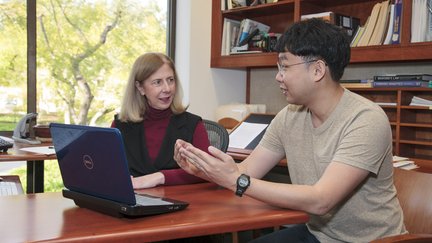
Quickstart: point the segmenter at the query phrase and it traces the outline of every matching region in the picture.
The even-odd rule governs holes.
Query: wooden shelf
[[[396,109],[384,109],[389,119],[392,128],[394,149],[394,154],[404,157],[408,157],[417,160],[418,159],[422,161],[422,166],[426,166],[426,168],[432,169],[432,111],[429,107],[417,106],[408,106],[413,96],[418,96],[432,101],[432,88],[352,88],[350,90],[363,96],[373,101],[390,102],[396,103]]]
[[[271,32],[282,33],[290,24],[300,20],[301,15],[306,14],[330,11],[359,18],[360,24],[364,25],[374,5],[383,0],[280,0],[276,3],[266,4],[250,7],[238,8],[221,12],[221,0],[212,0],[211,68],[227,68],[244,69],[263,68],[276,67],[277,53],[272,52],[223,56],[221,54],[222,33],[224,18],[239,20],[249,18],[263,23],[270,26]],[[431,107],[409,106],[413,96],[418,96],[432,101],[432,89],[424,88],[352,88],[351,90],[375,102],[386,103],[395,103],[396,105],[381,105],[389,119],[393,135],[394,155],[421,160],[421,165],[432,169],[432,111]],[[412,1],[403,1],[403,13],[401,27],[402,31],[400,44],[359,47],[351,48],[351,64],[370,63],[382,63],[423,62],[432,61],[432,42],[410,43],[411,29],[411,19]]]
[[[213,0],[212,6],[213,10],[212,15],[212,34],[211,67],[218,68],[251,68],[276,67],[277,53],[244,54],[225,56],[221,56],[221,47],[223,23],[223,18],[229,18],[239,20],[246,18],[250,18],[271,26],[271,31],[280,33],[284,31],[287,26],[295,21],[299,21],[302,14],[305,14],[328,11],[332,11],[360,18],[362,26],[365,22],[375,4],[381,0],[356,0],[352,1],[332,0],[279,0],[279,2],[259,5],[251,7],[236,8],[231,10],[221,11],[220,0]],[[399,62],[416,61],[414,62],[432,61],[432,42],[410,43],[411,13],[412,5],[412,1],[403,1],[402,35],[401,44],[393,45],[386,45],[359,47],[352,48],[351,55],[351,64],[366,63],[376,63]]]

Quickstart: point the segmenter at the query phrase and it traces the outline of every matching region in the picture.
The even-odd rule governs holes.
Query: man
[[[245,161],[239,164],[235,163],[232,158],[213,147],[209,147],[210,155],[195,148],[188,143],[178,140],[175,149],[175,158],[178,164],[188,172],[209,180],[234,191],[238,196],[244,194],[275,206],[306,211],[310,216],[310,221],[306,224],[288,228],[257,239],[256,242],[366,242],[386,236],[405,233],[402,210],[397,199],[393,179],[391,131],[387,116],[379,106],[368,100],[341,87],[339,81],[350,58],[350,44],[347,35],[338,27],[318,19],[311,19],[305,21],[294,23],[281,38],[277,46],[279,71],[276,76],[279,86],[288,102],[287,106],[279,112],[269,126],[261,142]],[[259,180],[284,157],[287,157],[289,174],[293,184],[276,183]]]

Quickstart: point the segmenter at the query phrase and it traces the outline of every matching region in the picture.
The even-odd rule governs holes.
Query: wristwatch
[[[249,186],[250,184],[250,176],[249,176],[245,174],[242,174],[238,177],[237,182],[237,188],[235,194],[240,197],[242,197],[243,194]]]

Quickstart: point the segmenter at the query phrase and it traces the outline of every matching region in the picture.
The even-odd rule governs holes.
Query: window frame
[[[26,0],[27,26],[27,113],[37,112],[37,67],[36,63],[37,53],[37,19],[36,14],[37,4],[37,0]],[[175,51],[176,15],[176,0],[167,0],[167,39],[166,48],[168,56],[175,60]],[[12,136],[13,131],[0,131],[0,135],[7,136]]]

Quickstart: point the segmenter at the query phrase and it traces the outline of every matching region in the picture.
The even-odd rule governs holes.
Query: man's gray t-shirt
[[[342,97],[339,103],[325,122],[315,129],[312,124],[311,115],[309,110],[303,106],[289,105],[279,112],[269,126],[262,140],[260,145],[272,151],[285,155],[287,159],[290,178],[293,184],[312,185],[316,183],[323,174],[330,162],[335,161],[363,169],[371,172],[368,176],[351,195],[326,214],[322,216],[312,215],[307,225],[310,231],[322,242],[366,242],[382,237],[406,232],[403,222],[402,211],[396,196],[396,191],[393,183],[392,150],[392,135],[388,118],[383,110],[377,105],[365,98],[345,89]]]

